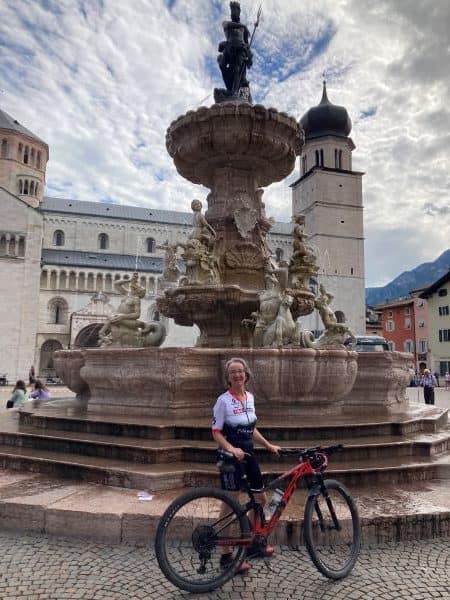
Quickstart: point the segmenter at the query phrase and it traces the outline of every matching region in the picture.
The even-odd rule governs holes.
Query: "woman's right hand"
[[[239,448],[233,447],[230,451],[236,459],[240,461],[244,459],[245,455],[245,454],[243,450]]]

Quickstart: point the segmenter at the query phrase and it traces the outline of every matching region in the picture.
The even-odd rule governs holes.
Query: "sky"
[[[218,43],[223,39],[222,21],[229,18],[228,0],[4,0],[0,1],[0,107],[47,142],[50,148],[46,194],[50,196],[188,211],[192,197],[206,198],[207,190],[184,180],[177,172],[165,148],[165,132],[172,121],[189,110],[213,104],[212,88],[223,86],[216,60]],[[254,38],[254,66],[248,73],[254,101],[286,112],[298,119],[321,99],[323,73],[325,73],[329,100],[347,108],[353,123],[352,138],[357,148],[353,152],[353,170],[364,172],[363,189],[366,277],[366,286],[384,285],[402,272],[437,257],[450,246],[449,69],[450,1],[442,0],[262,0],[263,18]],[[266,214],[280,221],[290,221],[292,212],[290,184],[299,177],[299,164],[287,179],[265,189]],[[241,20],[252,30],[259,1],[242,0]]]

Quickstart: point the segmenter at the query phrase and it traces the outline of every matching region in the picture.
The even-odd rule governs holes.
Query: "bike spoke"
[[[227,565],[231,564],[238,565],[243,554],[242,544],[238,544],[242,538],[239,518],[222,499],[211,497],[202,497],[193,499],[178,508],[167,522],[164,532],[165,540],[165,557],[172,571],[176,576],[192,585],[206,584],[222,577],[225,569],[221,557],[225,552],[230,555]]]

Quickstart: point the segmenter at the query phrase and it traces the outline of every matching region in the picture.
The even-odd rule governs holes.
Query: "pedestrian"
[[[436,379],[437,385],[436,383],[437,387],[440,387],[439,378],[439,373],[437,372],[435,372],[434,375]]]
[[[14,408],[19,408],[26,400],[26,383],[22,380],[18,380],[12,392],[11,398],[7,401],[6,406],[7,409]]]
[[[33,391],[29,392],[29,398],[32,399],[43,400],[47,400],[51,397],[50,393],[48,389],[41,380],[37,379],[35,382]]]
[[[421,378],[420,383],[424,390],[424,396],[425,404],[429,404],[433,405],[435,404],[434,393],[434,388],[437,384],[435,376],[431,373],[429,369],[424,369],[423,374]]]
[[[450,389],[450,373],[448,372],[446,372],[445,375],[445,388],[446,390]]]
[[[35,370],[33,364],[30,368],[29,373],[29,385],[34,385],[35,381],[36,381]]]

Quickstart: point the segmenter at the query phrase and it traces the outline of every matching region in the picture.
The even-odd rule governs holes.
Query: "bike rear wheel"
[[[250,525],[246,514],[241,514],[240,504],[231,496],[222,490],[214,488],[199,488],[181,495],[165,511],[158,525],[155,542],[155,550],[158,563],[162,571],[169,581],[181,589],[191,592],[208,592],[220,587],[234,575],[245,556],[245,547],[239,544],[242,539],[250,537]],[[225,565],[221,564],[221,557],[224,551],[224,546],[231,555]]]
[[[313,563],[322,574],[331,579],[340,579],[347,576],[354,566],[359,555],[361,534],[360,523],[357,508],[347,489],[337,481],[329,479],[324,481],[325,493],[319,484],[313,487],[308,496],[304,516],[304,537],[307,550]]]

